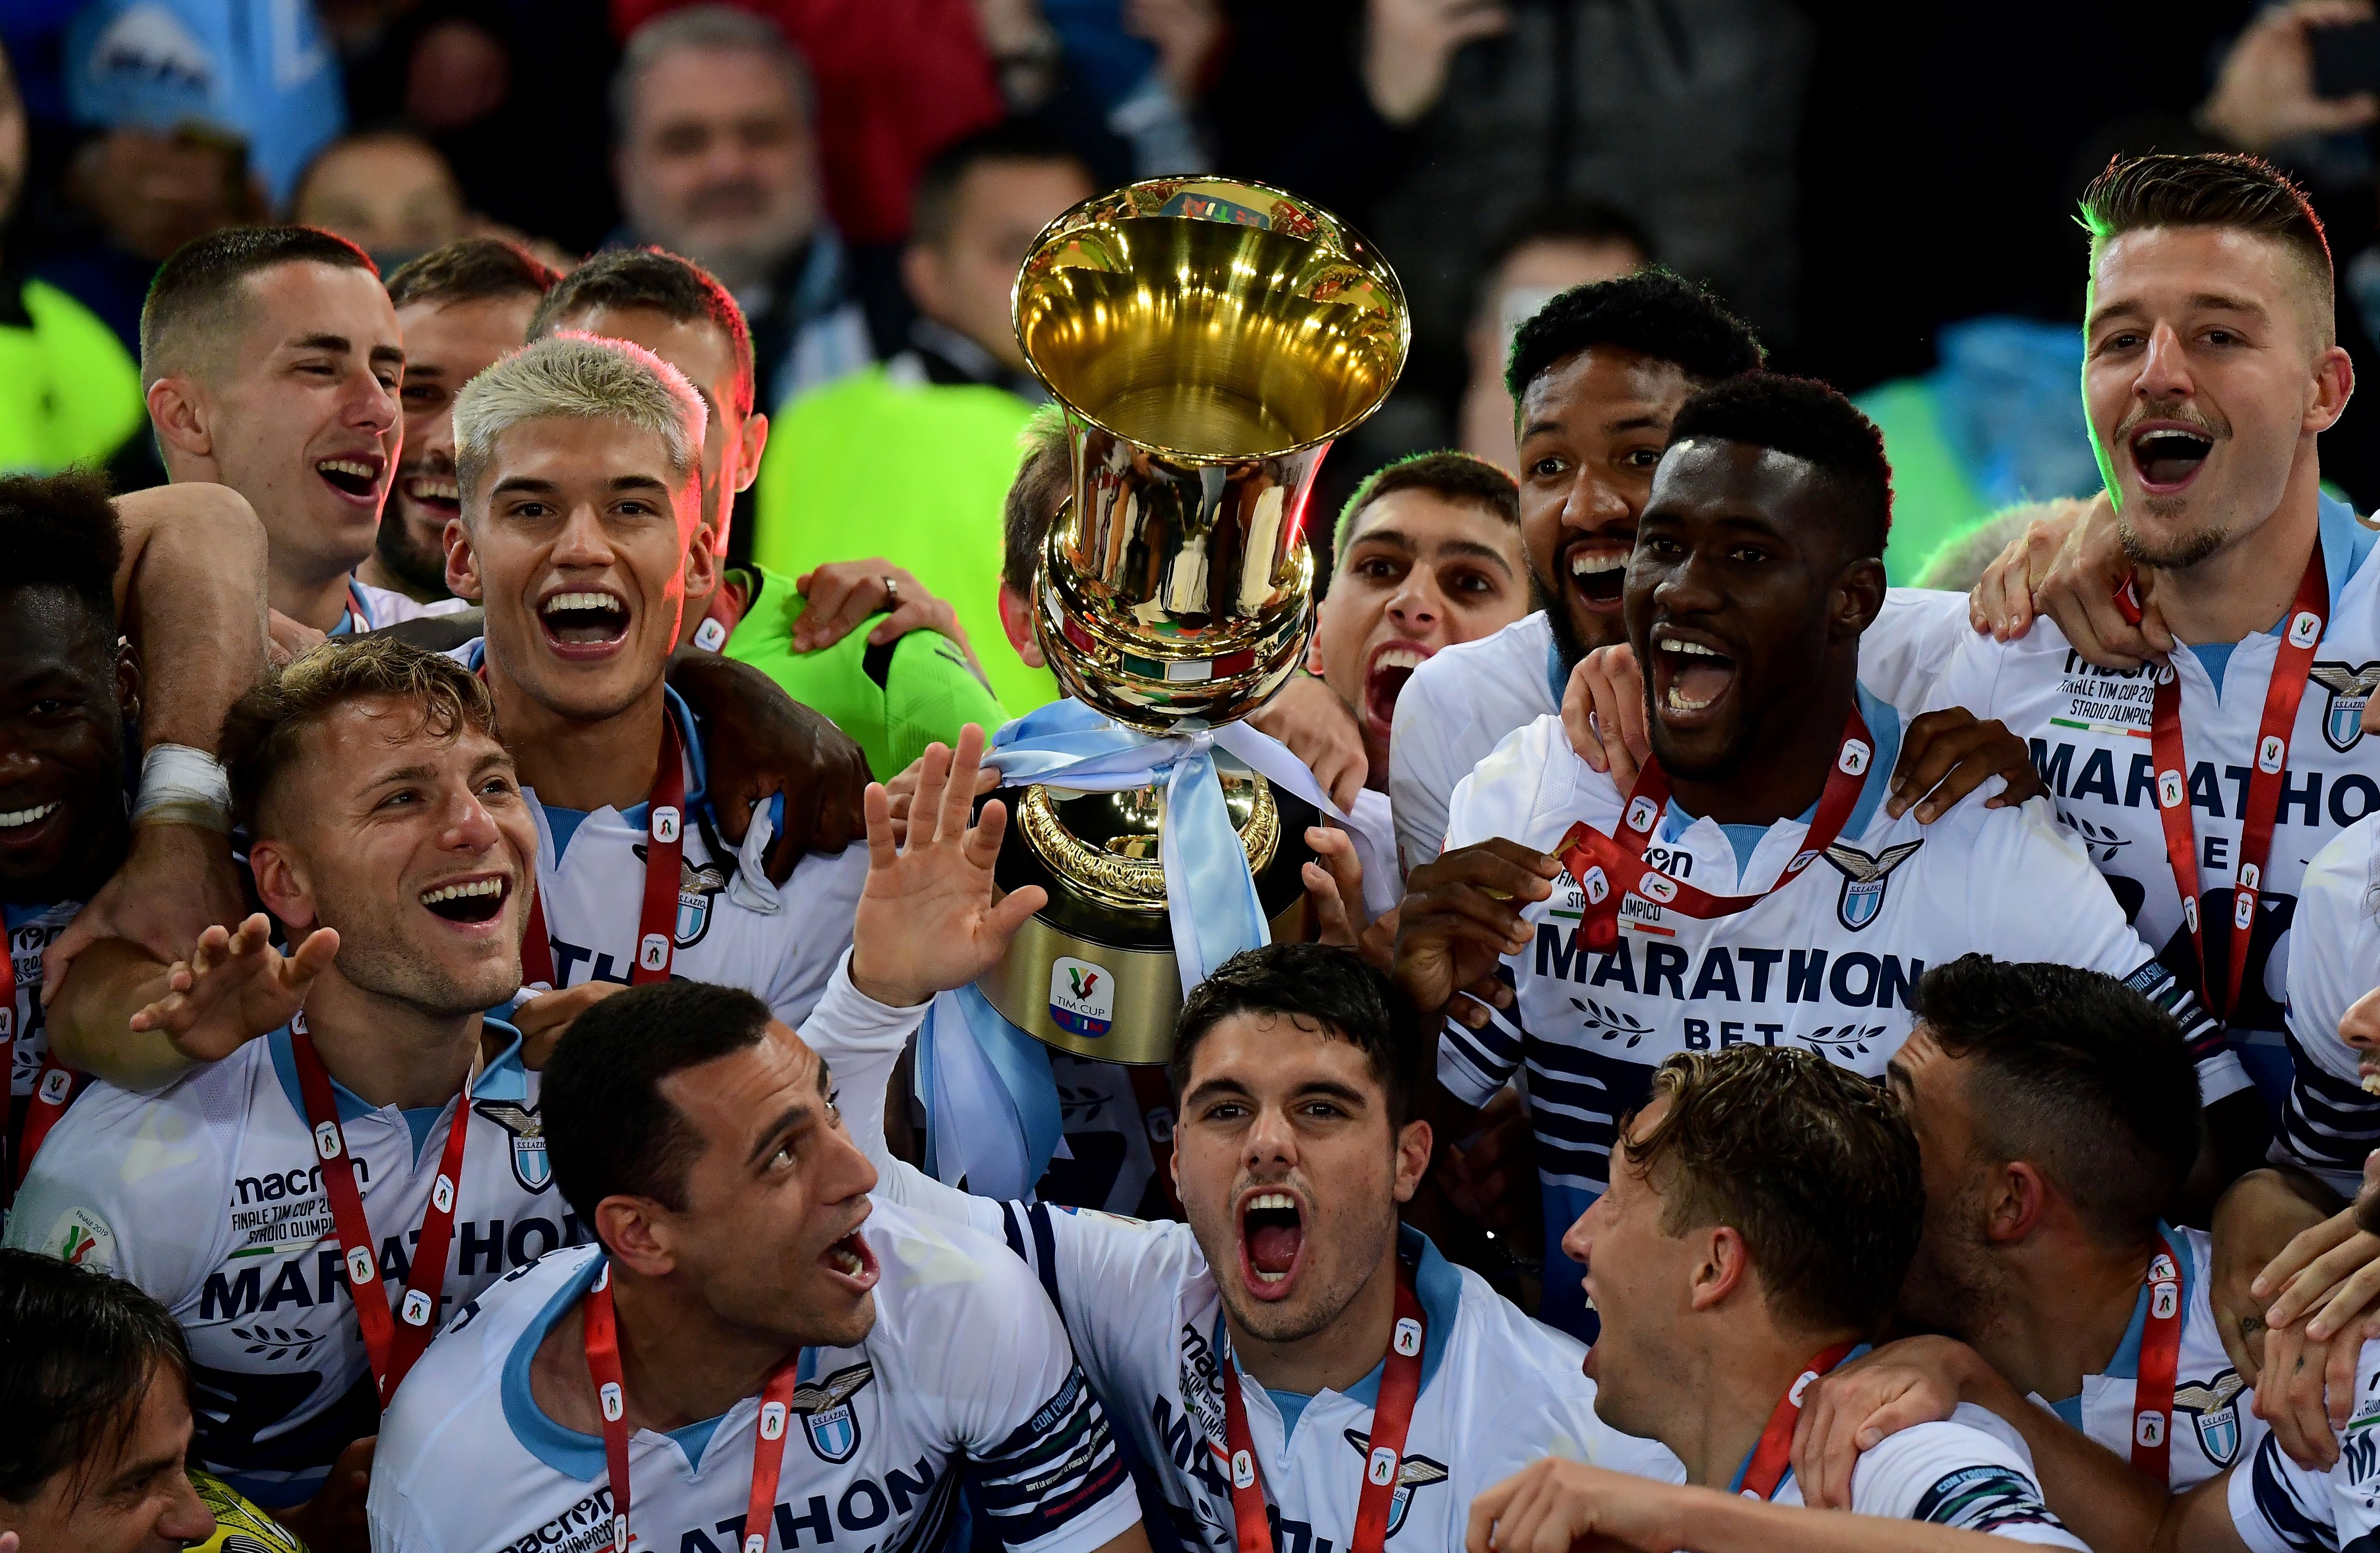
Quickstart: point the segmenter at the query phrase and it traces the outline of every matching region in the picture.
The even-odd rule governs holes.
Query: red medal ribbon
[[[1643,860],[1672,788],[1657,758],[1648,756],[1632,790],[1615,837],[1578,822],[1558,843],[1557,853],[1584,894],[1584,904],[1577,938],[1585,946],[1603,951],[1616,941],[1621,898],[1632,893],[1693,919],[1711,919],[1746,911],[1790,883],[1835,843],[1857,803],[1875,754],[1872,735],[1854,704],[1805,842],[1767,890],[1743,895],[1717,896],[1645,867]]]
[[[382,1280],[379,1257],[337,1115],[331,1080],[309,1033],[302,1011],[290,1021],[291,1044],[307,1119],[313,1135],[348,1283],[383,1409],[433,1335],[455,1221],[470,1110],[469,1074],[457,1097],[431,1197],[411,1257],[410,1274],[397,1317],[393,1319]]]
[[[629,1433],[625,1418],[625,1390],[617,1339],[616,1320],[608,1262],[583,1301],[586,1356],[598,1393],[609,1483],[613,1496],[613,1553],[626,1553],[630,1542]],[[799,1351],[771,1373],[761,1396],[745,1531],[739,1553],[763,1553],[771,1523],[785,1448],[792,1398],[798,1382]]]
[[[629,980],[632,986],[668,980],[672,965],[682,873],[686,783],[681,741],[674,717],[665,708],[659,772],[648,803],[648,840],[645,880],[637,945]],[[559,989],[542,905],[541,891],[533,892],[522,951],[524,983]]]
[[[2147,1308],[2137,1369],[2131,1462],[2136,1469],[2161,1486],[2168,1482],[2169,1448],[2183,1314],[2180,1274],[2176,1260],[2161,1240],[2144,1275]]]
[[[22,1185],[32,1158],[82,1086],[82,1076],[60,1062],[53,1052],[45,1049],[19,1132],[14,1139],[6,1197]],[[29,1037],[31,1017],[21,1016],[16,1005],[18,989],[14,965],[14,951],[5,932],[0,932],[0,1009],[6,1009],[10,1024],[9,1065],[12,1075],[22,1043]]]
[[[2181,725],[2179,673],[2169,667],[2155,689],[2151,739],[2155,769],[2155,796],[2172,869],[2209,1013],[2227,1026],[2237,1010],[2260,890],[2277,815],[2294,723],[2326,620],[2328,595],[2325,564],[2318,538],[2283,629],[2253,749],[2239,846],[2226,981],[2218,1000],[2206,955],[2201,917],[2195,830],[2190,794],[2191,771]]]
[[[1813,1382],[1842,1363],[1856,1344],[1846,1341],[1832,1346],[1813,1356],[1773,1412],[1740,1478],[1739,1490],[1742,1497],[1765,1500],[1771,1499],[1790,1467],[1793,1438],[1806,1389]]]
[[[1407,1430],[1419,1390],[1427,1316],[1401,1265],[1396,1292],[1396,1320],[1386,1354],[1355,1523],[1347,1553],[1381,1553],[1401,1470]],[[1239,1553],[1272,1553],[1274,1544],[1259,1468],[1243,1400],[1236,1364],[1227,1357],[1222,1366],[1226,1410],[1226,1437],[1230,1453],[1225,1464],[1232,1498]]]

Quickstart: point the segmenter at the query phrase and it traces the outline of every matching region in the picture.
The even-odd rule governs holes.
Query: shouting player
[[[98,1083],[67,1111],[37,1158],[9,1226],[8,1244],[116,1272],[163,1302],[188,1333],[200,1413],[193,1455],[245,1496],[307,1529],[335,1522],[352,1487],[333,1464],[376,1428],[378,1411],[447,1312],[512,1267],[583,1235],[549,1184],[534,1077],[521,1063],[518,1033],[482,1015],[517,989],[537,837],[481,684],[449,661],[380,637],[317,648],[241,699],[226,724],[225,751],[259,896],[296,947],[288,958],[268,946],[263,917],[207,935],[190,961],[128,978],[115,1018],[198,1068],[147,1092]]]
[[[1426,1011],[1493,976],[1511,979],[1517,1000],[1476,1029],[1448,1025],[1438,1076],[1456,1107],[1478,1107],[1526,1065],[1550,1245],[1601,1189],[1618,1118],[1643,1103],[1653,1071],[1667,1055],[1744,1045],[1803,1047],[1875,1078],[1911,1029],[1911,994],[1925,967],[1973,949],[2014,960],[2057,960],[2118,975],[2182,1016],[2199,1048],[2210,1098],[2244,1088],[2237,1063],[2189,996],[2138,940],[2086,856],[2039,801],[2002,809],[1973,795],[1927,826],[1887,806],[1887,780],[1901,744],[1900,716],[1860,682],[1862,637],[1881,606],[1889,480],[1878,433],[1840,394],[1808,381],[1747,373],[1682,406],[1645,511],[1626,581],[1627,622],[1645,680],[1652,754],[1629,794],[1575,755],[1556,716],[1515,733],[1457,790],[1446,855],[1413,875],[1397,941],[1398,977]],[[1548,1270],[1548,1318],[1583,1329],[1574,1277]]]
[[[554,1176],[601,1245],[548,1258],[483,1297],[436,1343],[393,1410],[376,1464],[370,1515],[379,1553],[491,1547],[791,1549],[836,1542],[904,1549],[939,1547],[965,1479],[1002,1545],[1033,1553],[1145,1553],[1148,1544],[1119,1442],[1033,1275],[995,1238],[868,1199],[879,1174],[844,1129],[821,1057],[747,992],[677,982],[632,989],[589,1013],[555,1052],[544,1092]],[[993,803],[981,828],[969,827],[962,792],[940,829],[914,825],[906,853],[894,854],[878,789],[859,938],[812,1027],[884,1012],[858,991],[903,1006],[983,968],[1040,900],[1031,889],[994,904],[990,880],[1005,811]]]
[[[1154,1473],[1174,1527],[1191,1546],[1247,1548],[1276,1522],[1282,1547],[1331,1546],[1372,1553],[1399,1528],[1426,1547],[1451,1545],[1475,1491],[1549,1450],[1585,1454],[1619,1469],[1675,1477],[1677,1464],[1658,1449],[1614,1435],[1596,1419],[1576,1341],[1533,1322],[1397,1220],[1430,1155],[1430,1128],[1413,1110],[1427,1040],[1387,978],[1350,952],[1314,944],[1278,944],[1233,957],[1194,990],[1181,1015],[1172,1062],[1172,1175],[1188,1223],[1162,1223],[965,1195],[892,1159],[883,1142],[885,1078],[924,1011],[909,994],[969,977],[975,945],[939,953],[938,901],[897,918],[879,907],[872,878],[851,960],[851,998],[842,978],[808,1035],[838,1074],[852,1134],[884,1176],[879,1196],[998,1235],[1029,1262],[1056,1303],[1094,1386]],[[964,831],[981,735],[971,733],[956,753],[930,751],[911,814],[909,848],[936,848]],[[867,969],[887,935],[906,932],[910,989],[876,990]],[[955,894],[989,897],[990,851],[956,875]],[[881,868],[892,845],[870,826]]]
[[[781,891],[759,867],[766,828],[755,820],[741,855],[720,840],[705,791],[704,732],[664,680],[687,600],[713,587],[717,563],[702,505],[703,402],[681,373],[638,346],[581,336],[545,338],[475,377],[454,409],[464,519],[449,530],[448,576],[458,595],[483,604],[487,635],[456,652],[485,676],[531,801],[540,888],[523,955],[527,980],[551,987],[688,976],[747,988],[789,1023],[807,1017],[845,945],[867,861],[857,851],[805,856]]]
[[[1900,1109],[1867,1082],[1810,1051],[1754,1046],[1670,1057],[1657,1073],[1646,1105],[1627,1120],[1612,1151],[1609,1187],[1570,1231],[1565,1249],[1580,1264],[1604,1328],[1586,1362],[1607,1422],[1669,1445],[1686,1465],[1685,1486],[1654,1485],[1556,1459],[1541,1461],[1479,1497],[1470,1511],[1470,1553],[1564,1553],[1572,1547],[1692,1547],[1709,1553],[1796,1553],[1990,1547],[1948,1527],[2034,1545],[2082,1548],[2045,1505],[2022,1445],[1980,1408],[1899,1432],[1862,1457],[1849,1485],[1850,1516],[1782,1509],[1805,1502],[1788,1451],[1811,1384],[1853,1356],[1885,1322],[1916,1245],[1925,1203],[1917,1143]]]

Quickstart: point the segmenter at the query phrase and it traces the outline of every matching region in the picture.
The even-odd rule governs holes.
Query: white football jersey
[[[2270,1426],[2253,1413],[2253,1389],[2244,1382],[2227,1354],[2211,1300],[2212,1263],[2210,1237],[2200,1230],[2160,1226],[2160,1233],[2180,1273],[2183,1318],[2168,1449],[2168,1482],[2177,1495],[2253,1456]],[[2148,1289],[2143,1285],[2119,1350],[2104,1373],[2085,1376],[2080,1395],[2053,1403],[2036,1395],[2032,1400],[2128,1462],[2133,1442],[2139,1357],[2147,1316]]]
[[[192,1353],[193,1462],[269,1509],[309,1498],[343,1447],[375,1429],[376,1390],[337,1248],[333,1215],[285,1027],[146,1096],[96,1082],[62,1117],[37,1157],[18,1201],[6,1244],[115,1272],[160,1300],[182,1325]],[[517,1037],[496,1025],[513,1043],[476,1081],[442,1312],[458,1308],[506,1270],[587,1237],[551,1183],[537,1102],[538,1075],[520,1067]],[[427,1128],[420,1146],[405,1112],[369,1107],[334,1081],[335,1100],[393,1311],[402,1302],[454,1101]]]
[[[363,630],[375,630],[415,619],[453,614],[479,607],[468,601],[452,598],[423,603],[404,593],[365,583],[351,576],[347,584],[351,607],[328,635],[344,636],[356,630],[355,616],[359,613],[365,622]]]
[[[2087,1546],[2062,1524],[2046,1505],[2028,1450],[2011,1430],[1980,1408],[1961,1403],[1949,1420],[1918,1425],[1893,1434],[1857,1458],[1851,1483],[1851,1508],[1853,1513],[1938,1524],[2021,1542],[2088,1553]],[[1789,1474],[1771,1498],[1776,1505],[1803,1506],[1799,1479]]]
[[[0,925],[5,925],[6,946],[15,979],[14,1003],[0,1010],[0,1042],[7,1042],[12,1053],[9,1095],[18,1100],[30,1097],[48,1047],[42,1004],[42,953],[66,929],[81,908],[80,902],[64,902],[34,906],[0,905]],[[15,1038],[21,1029],[24,1039]]]
[[[1549,1246],[1545,1316],[1570,1329],[1585,1329],[1577,1268],[1549,1249],[1605,1184],[1617,1119],[1645,1101],[1653,1071],[1670,1054],[1748,1043],[1799,1046],[1876,1079],[1911,1030],[1910,995],[1926,968],[1974,951],[2005,960],[2060,962],[2116,976],[2178,1013],[2200,1058],[2200,1086],[2210,1099],[2246,1086],[2219,1033],[2134,934],[2081,848],[2039,799],[2016,808],[1985,808],[1990,783],[1930,824],[1887,816],[1884,792],[1900,746],[1900,716],[1863,690],[1860,704],[1876,745],[1863,793],[1838,842],[1797,879],[1742,913],[1705,921],[1682,916],[1632,893],[1621,904],[1619,940],[1601,952],[1577,943],[1584,896],[1567,871],[1555,880],[1551,898],[1524,907],[1536,941],[1502,963],[1518,1000],[1477,1032],[1448,1021],[1439,1047],[1439,1080],[1461,1100],[1478,1106],[1525,1067]],[[1447,841],[1451,848],[1500,837],[1550,852],[1577,821],[1610,834],[1618,829],[1625,795],[1573,754],[1558,717],[1543,718],[1508,738],[1457,788]],[[1685,823],[1673,808],[1658,824],[1646,863],[1715,894],[1730,895],[1774,881],[1807,838],[1808,824],[1794,819],[1768,826],[1741,865],[1734,840],[1706,818]]]
[[[874,1329],[855,1347],[804,1350],[792,1408],[803,1427],[787,1427],[768,1550],[835,1546],[898,1553],[939,1547],[965,1477],[973,1482],[999,1540],[1021,1553],[1090,1553],[1139,1522],[1138,1503],[1108,1422],[1039,1288],[995,1241],[880,1202],[862,1231],[881,1266]],[[429,1349],[388,1409],[377,1448],[367,1509],[374,1553],[608,1553],[613,1493],[601,1438],[559,1426],[536,1403],[528,1376],[540,1342],[592,1285],[603,1260],[594,1247],[554,1255],[514,1273],[463,1311]],[[738,1553],[751,1489],[760,1400],[752,1396],[715,1419],[664,1434],[640,1429],[628,1439],[632,1546],[657,1553]]]
[[[2043,618],[2024,637],[2005,644],[1969,632],[1936,683],[1933,704],[1963,706],[2026,738],[2061,819],[2073,828],[2141,935],[2193,990],[2202,992],[2156,804],[2151,728],[2155,684],[2168,671],[2179,676],[2206,951],[2220,977],[2228,962],[2235,863],[2255,742],[2280,637],[2259,633],[2232,649],[2219,688],[2195,651],[2176,650],[2169,669],[2104,670],[2084,662],[2055,624]],[[2359,718],[2380,675],[2380,567],[2365,564],[2375,540],[2343,504],[2323,498],[2319,529],[2333,605],[2291,734],[2281,797],[2231,1031],[2244,1056],[2276,1094],[2287,1079],[2282,1044],[2286,951],[2307,864],[2340,831],[2380,807],[2380,740],[2366,742]]]
[[[2339,1037],[2339,1024],[2351,1004],[2380,983],[2380,814],[2350,824],[2319,850],[2304,870],[2287,942],[2287,1032],[2292,1078],[2275,1155],[2307,1170],[2350,1199],[2358,1192],[2364,1158],[2380,1144],[2380,1098],[2362,1089],[2358,1053]]]
[[[2354,1406],[2347,1427],[2338,1439],[2339,1458],[2327,1471],[2300,1468],[2279,1447],[2277,1437],[2266,1435],[2250,1462],[2229,1474],[2228,1502],[2234,1530],[2252,1553],[2370,1553],[2380,1545],[2380,1339],[2364,1342],[2357,1366]]]
[[[968,1196],[891,1157],[880,1128],[885,1080],[923,1009],[892,1010],[862,997],[841,970],[803,1036],[828,1064],[851,1137],[880,1169],[877,1198],[971,1225],[1001,1239],[1032,1269],[1057,1305],[1092,1385],[1153,1474],[1183,1541],[1226,1553],[1234,1547],[1220,1364],[1233,1363],[1215,1278],[1187,1225]],[[1682,1465],[1660,1445],[1616,1433],[1594,1413],[1595,1384],[1581,1373],[1582,1344],[1524,1316],[1475,1274],[1445,1262],[1425,1238],[1407,1230],[1402,1247],[1427,1316],[1423,1373],[1388,1535],[1421,1550],[1460,1547],[1475,1495],[1541,1456],[1559,1455],[1670,1482],[1683,1481]],[[1360,1496],[1378,1379],[1378,1372],[1348,1392],[1315,1395],[1289,1428],[1272,1395],[1245,1376],[1242,1389],[1265,1490],[1278,1511],[1281,1553],[1329,1553],[1349,1546]]]
[[[666,698],[683,742],[689,823],[685,829],[671,977],[745,989],[767,1002],[777,1019],[795,1026],[808,1014],[851,940],[856,910],[868,867],[865,845],[802,856],[783,886],[772,887],[716,836],[710,814],[701,729],[688,708],[672,690]],[[645,879],[646,805],[623,811],[609,806],[585,815],[565,836],[532,789],[525,788],[539,831],[539,885],[558,985],[567,987],[600,979],[626,984],[634,967]],[[478,638],[447,654],[476,671],[482,665],[483,641]]]
[[[1392,724],[1390,788],[1400,855],[1405,871],[1435,859],[1447,837],[1450,805],[1455,787],[1506,736],[1541,716],[1559,712],[1566,678],[1546,614],[1541,610],[1488,637],[1446,648],[1420,664],[1399,696]],[[1965,594],[1928,589],[1889,588],[1878,617],[1861,639],[1861,679],[1892,704],[1913,713],[1925,703],[1935,672],[1967,626]]]

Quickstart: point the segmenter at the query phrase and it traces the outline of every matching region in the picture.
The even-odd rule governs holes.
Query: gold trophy
[[[1014,324],[1026,362],[1064,410],[1073,456],[1072,497],[1050,532],[1037,584],[1036,637],[1062,686],[1123,727],[1159,736],[1220,729],[1256,711],[1296,670],[1312,627],[1313,559],[1304,535],[1310,488],[1329,443],[1370,415],[1392,388],[1409,347],[1407,306],[1393,271],[1363,239],[1328,212],[1269,186],[1216,178],[1143,181],[1083,202],[1048,225],[1028,252],[1013,292]],[[1183,995],[1160,853],[1167,795],[1161,785],[1088,793],[1047,783],[1023,789],[997,872],[1003,889],[1041,883],[1050,899],[978,989],[1010,1022],[1053,1048],[1126,1064],[1165,1062]],[[1320,817],[1314,806],[1225,757],[1217,760],[1227,807],[1275,939],[1304,937],[1303,832]]]

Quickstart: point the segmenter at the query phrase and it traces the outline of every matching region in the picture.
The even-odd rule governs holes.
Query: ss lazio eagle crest
[[[511,1136],[513,1171],[519,1184],[531,1193],[542,1192],[551,1183],[551,1171],[541,1121],[537,1111],[509,1101],[480,1101],[473,1106],[477,1113],[503,1128]]]
[[[674,932],[676,949],[691,948],[702,940],[711,920],[716,897],[730,882],[726,871],[712,864],[698,864],[690,858],[682,856],[678,907]],[[640,862],[647,860],[647,847],[640,843],[632,848]]]
[[[2240,1436],[2236,1400],[2246,1385],[2236,1370],[2227,1367],[2207,1383],[2192,1382],[2177,1387],[2174,1392],[2175,1408],[2191,1414],[2202,1447],[2209,1462],[2219,1468],[2229,1464],[2239,1450]]]
[[[821,1461],[839,1465],[852,1460],[860,1441],[860,1426],[850,1400],[873,1380],[872,1364],[866,1361],[835,1372],[821,1381],[802,1384],[791,1394],[790,1408],[803,1416],[812,1450]]]
[[[2343,662],[2316,662],[2309,669],[2309,678],[2329,692],[2323,717],[2323,735],[2332,750],[2344,753],[2355,746],[2362,736],[2362,717],[2369,698],[2380,685],[2380,661],[2352,666]]]
[[[1450,1470],[1443,1464],[1425,1457],[1407,1454],[1401,1461],[1383,1540],[1395,1535],[1405,1518],[1415,1493],[1420,1488],[1448,1479]],[[1369,1436],[1354,1429],[1346,1429],[1342,1436],[1361,1458],[1368,1461],[1371,1451]]]
[[[1838,918],[1844,928],[1857,932],[1879,914],[1889,873],[1922,848],[1922,839],[1886,847],[1879,855],[1871,855],[1843,843],[1829,846],[1825,856],[1846,877],[1838,902]]]

